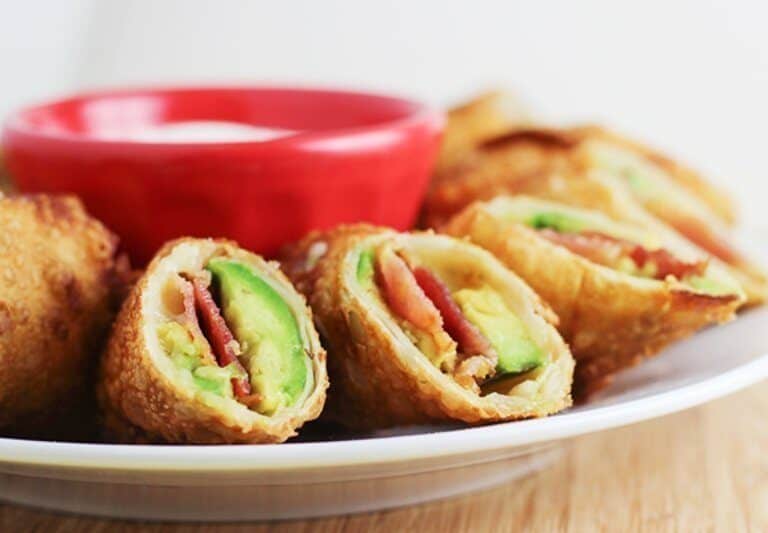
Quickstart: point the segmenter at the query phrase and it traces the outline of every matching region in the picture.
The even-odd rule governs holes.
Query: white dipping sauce
[[[291,130],[254,126],[242,123],[223,121],[182,121],[148,126],[114,129],[107,131],[101,130],[98,136],[105,138],[138,142],[169,143],[187,143],[191,142],[206,143],[253,142],[265,141],[291,135],[297,131]]]

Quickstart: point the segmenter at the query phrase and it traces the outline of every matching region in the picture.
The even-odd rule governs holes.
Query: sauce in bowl
[[[111,140],[123,140],[135,142],[168,143],[220,143],[243,142],[261,142],[288,136],[298,133],[294,130],[255,126],[248,124],[229,121],[195,120],[136,126],[132,127],[116,127],[112,129],[107,128],[99,131],[98,137]]]

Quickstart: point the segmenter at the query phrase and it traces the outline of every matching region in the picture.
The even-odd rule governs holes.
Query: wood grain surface
[[[132,523],[63,515],[0,504],[0,532],[255,532],[384,532],[415,531],[422,533],[436,531],[635,532],[712,532],[768,531],[768,384],[761,384],[738,394],[683,413],[621,429],[578,438],[569,443],[561,460],[549,469],[521,481],[465,497],[380,513],[296,522],[221,525]]]

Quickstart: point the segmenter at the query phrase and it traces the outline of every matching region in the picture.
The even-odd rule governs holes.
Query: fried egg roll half
[[[118,269],[115,257],[118,239],[100,223],[88,215],[77,198],[65,196],[33,195],[21,197],[3,197],[0,192],[0,327],[0,434],[36,438],[75,439],[92,438],[91,431],[95,416],[93,391],[96,361],[105,341],[117,305]]]
[[[325,359],[308,306],[276,266],[228,241],[185,238],[169,243],[157,255],[130,294],[117,319],[102,365],[100,391],[108,437],[122,441],[143,440],[182,443],[260,443],[281,442],[294,435],[301,424],[318,416],[323,406],[327,384]]]
[[[575,392],[579,398],[603,388],[617,371],[636,364],[676,340],[686,337],[705,326],[730,320],[744,297],[740,286],[722,269],[709,263],[706,256],[691,254],[689,250],[671,247],[654,235],[634,226],[617,222],[600,213],[524,196],[510,197],[501,196],[487,203],[476,203],[454,218],[444,229],[454,236],[465,237],[490,251],[531,285],[553,309],[560,319],[559,330],[570,346],[577,361]]]
[[[604,186],[589,182],[595,175],[624,190],[649,213],[725,265],[747,291],[749,305],[763,303],[768,295],[768,275],[758,263],[733,245],[727,227],[708,204],[692,192],[693,174],[648,150],[595,127],[567,129],[520,129],[487,141],[479,147],[460,164],[436,176],[425,205],[424,219],[427,226],[438,227],[454,214],[476,200],[488,200],[499,194],[569,194],[565,189],[572,187],[568,180],[579,180],[575,187],[586,186],[598,191],[598,196],[590,201],[589,208],[611,193],[599,192]],[[635,221],[634,210],[629,208],[626,213],[618,213],[619,219]],[[716,196],[714,188],[701,185],[696,191],[710,190],[709,196]],[[676,179],[681,173],[690,177]],[[610,216],[617,217],[614,209]]]
[[[289,252],[285,265],[289,275],[307,295],[328,348],[331,379],[328,413],[337,421],[351,427],[372,428],[450,420],[475,424],[549,415],[569,406],[573,366],[572,356],[551,322],[557,319],[529,287],[485,250],[454,238],[430,233],[402,233],[366,226],[351,226],[328,233],[311,235]]]

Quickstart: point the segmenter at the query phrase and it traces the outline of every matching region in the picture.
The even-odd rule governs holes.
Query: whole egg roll
[[[615,218],[659,227],[653,219],[681,235],[697,247],[716,258],[744,287],[750,305],[763,303],[768,296],[768,276],[762,266],[736,247],[721,214],[727,211],[728,197],[691,171],[647,149],[596,127],[567,129],[520,129],[492,139],[478,147],[459,164],[437,174],[425,205],[424,219],[427,226],[438,227],[454,214],[476,200],[488,200],[499,194],[556,195],[570,203],[567,197],[575,189],[580,201],[587,200],[589,207],[605,211]],[[623,208],[601,203],[617,195],[612,189],[625,189],[630,201],[623,201]],[[720,208],[703,199],[722,198]],[[642,211],[632,206],[633,202],[642,206]]]
[[[575,385],[576,397],[585,397],[607,385],[617,371],[636,364],[676,340],[683,338],[708,325],[730,320],[744,297],[741,287],[727,272],[691,249],[678,246],[640,227],[618,222],[598,212],[525,196],[500,196],[488,202],[477,202],[452,219],[443,229],[451,235],[467,238],[490,251],[531,285],[552,308],[560,319],[558,329],[569,344],[577,363]]]
[[[545,416],[570,406],[570,389],[574,362],[568,349],[551,323],[557,319],[525,283],[487,252],[467,242],[431,233],[403,233],[357,224],[309,236],[286,252],[284,265],[289,276],[307,296],[327,348],[331,381],[327,414],[349,428],[375,428],[440,421],[461,421],[471,424]]]
[[[317,417],[323,407],[327,385],[325,354],[313,325],[310,309],[276,265],[223,240],[185,238],[168,243],[158,253],[133,288],[119,314],[102,361],[99,390],[107,438],[126,442],[137,441],[184,443],[270,443],[286,441],[305,422]]]
[[[90,438],[95,415],[92,393],[96,361],[106,339],[118,300],[119,268],[115,256],[118,239],[100,223],[85,212],[80,201],[73,197],[41,195],[5,197],[0,193],[0,346],[0,434],[25,437],[78,439]]]

